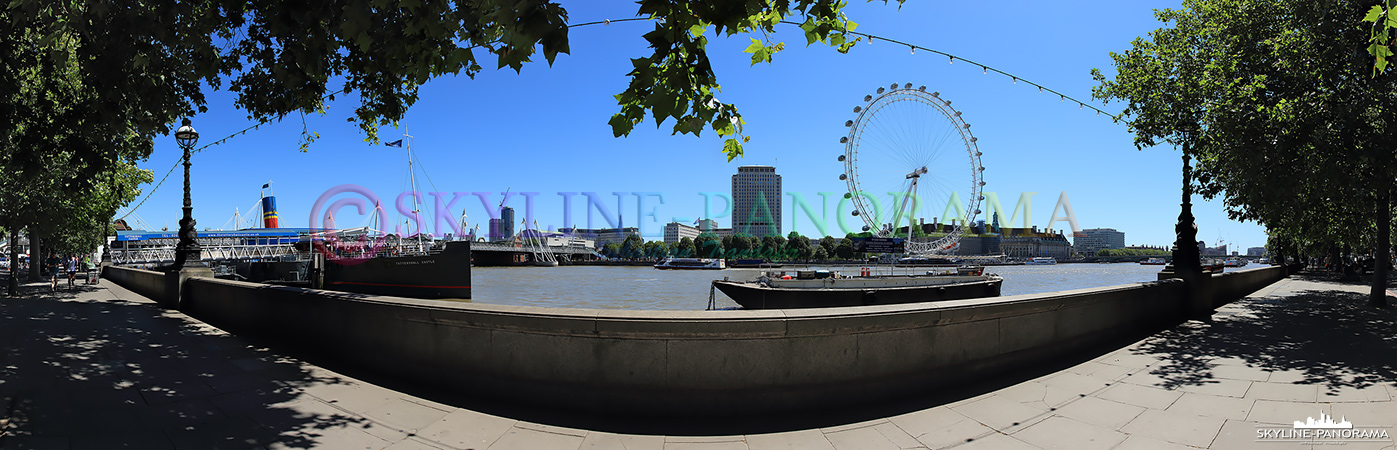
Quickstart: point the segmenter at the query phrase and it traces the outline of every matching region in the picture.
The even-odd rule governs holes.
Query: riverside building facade
[[[1125,233],[1109,228],[1096,228],[1083,230],[1079,236],[1074,238],[1073,248],[1079,253],[1086,255],[1094,255],[1098,250],[1105,249],[1120,249],[1125,247]]]
[[[670,222],[665,225],[663,242],[667,244],[674,244],[680,242],[683,238],[687,237],[691,239],[698,237],[701,232],[699,228],[675,222]]]
[[[760,237],[769,235],[782,236],[780,215],[782,210],[782,177],[776,173],[773,166],[752,165],[754,166],[740,166],[737,173],[732,176],[731,194],[733,201],[733,231]]]

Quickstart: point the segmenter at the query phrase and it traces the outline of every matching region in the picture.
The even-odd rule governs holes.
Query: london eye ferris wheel
[[[864,220],[863,230],[880,237],[906,237],[905,251],[910,257],[953,253],[965,229],[978,215],[984,185],[980,151],[968,125],[954,108],[936,92],[927,93],[925,85],[916,88],[908,84],[877,88],[876,95],[865,95],[864,103],[853,108],[857,116],[844,124],[849,130],[848,135],[839,139],[846,147],[839,159],[845,167],[839,178],[847,183],[848,191],[844,196],[855,206],[851,214]],[[936,212],[938,205],[946,205],[946,217],[936,217],[934,221],[945,225],[926,234],[917,233],[917,212],[929,208]]]

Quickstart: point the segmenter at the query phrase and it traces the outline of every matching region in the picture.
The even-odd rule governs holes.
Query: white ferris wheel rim
[[[847,183],[848,191],[845,196],[855,205],[855,215],[860,216],[869,231],[878,236],[887,237],[890,233],[878,222],[879,214],[859,193],[864,191],[858,172],[858,155],[862,136],[866,125],[885,107],[896,102],[915,101],[931,107],[950,123],[963,144],[969,161],[970,189],[964,205],[965,220],[952,220],[952,231],[943,237],[934,239],[911,239],[906,246],[906,253],[915,255],[948,253],[956,249],[965,224],[973,222],[980,212],[979,203],[984,199],[982,194],[984,168],[979,159],[982,155],[970,130],[970,125],[961,118],[961,113],[951,107],[951,102],[941,99],[938,92],[927,93],[924,86],[913,89],[911,82],[901,86],[894,84],[887,88],[879,87],[876,95],[865,95],[864,103],[853,110],[859,114],[856,118],[845,123],[849,130],[849,134],[840,140],[845,146],[845,152],[840,158],[844,165],[844,173],[839,177]]]

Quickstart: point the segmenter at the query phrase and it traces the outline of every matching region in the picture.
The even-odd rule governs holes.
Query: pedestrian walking
[[[47,268],[49,272],[51,285],[51,293],[55,293],[58,280],[59,271],[61,270],[62,262],[57,253],[52,253],[47,262]]]
[[[70,290],[75,287],[75,283],[77,267],[77,256],[70,256],[66,262],[66,268],[68,279],[68,286]]]

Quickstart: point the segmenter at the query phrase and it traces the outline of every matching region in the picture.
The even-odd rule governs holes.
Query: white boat
[[[1035,257],[1026,262],[1025,261],[1025,265],[1053,265],[1058,264],[1054,257]]]
[[[667,258],[653,265],[657,269],[672,270],[719,270],[726,269],[726,264],[724,259],[719,258],[715,259],[705,258]]]
[[[1248,262],[1244,259],[1230,259],[1225,261],[1224,262],[1224,267],[1244,267]]]
[[[1154,258],[1149,258],[1140,262],[1139,264],[1144,265],[1166,265],[1167,261],[1163,258],[1153,257]]]

